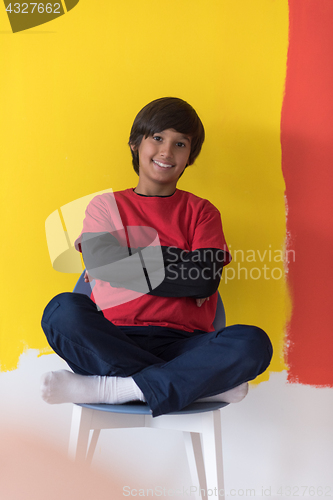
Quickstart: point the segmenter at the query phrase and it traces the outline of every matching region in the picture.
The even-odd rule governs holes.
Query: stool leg
[[[219,410],[203,414],[202,413],[203,425],[202,439],[203,449],[203,454],[205,467],[207,486],[207,496],[211,495],[215,498],[220,499],[224,499],[224,486],[223,469],[222,446],[221,418]]]
[[[200,436],[200,434],[196,432],[183,432],[187,455],[191,476],[192,482],[190,490],[190,493],[194,495],[197,500],[202,500],[206,496],[201,494],[206,491],[206,484],[205,471],[202,450]]]
[[[82,462],[86,460],[86,456],[88,445],[90,429],[91,429],[90,425],[91,423],[93,410],[75,405],[73,405],[72,421],[70,434],[69,447],[69,457],[74,460]]]
[[[100,429],[95,429],[94,431],[93,429],[92,437],[89,446],[87,455],[86,460],[87,465],[90,466],[92,461],[93,456],[96,448],[97,443],[100,433]]]

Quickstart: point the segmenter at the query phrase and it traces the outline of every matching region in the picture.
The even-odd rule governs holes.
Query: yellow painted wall
[[[161,2],[140,0],[94,2],[83,0],[69,13],[49,23],[30,30],[12,34],[5,10],[0,8],[0,35],[1,175],[0,179],[2,232],[0,256],[2,264],[0,358],[2,370],[16,369],[20,354],[27,348],[39,349],[43,353],[50,352],[40,326],[42,310],[53,295],[73,288],[77,275],[58,273],[52,269],[46,245],[44,223],[49,214],[61,206],[85,195],[111,187],[114,191],[136,185],[137,178],[132,168],[127,142],[130,127],[137,111],[148,102],[161,96],[178,96],[190,102],[197,110],[205,125],[207,138],[201,155],[182,177],[179,187],[211,200],[221,210],[226,238],[232,250],[243,250],[245,258],[249,249],[266,256],[262,263],[258,254],[256,262],[234,261],[235,277],[220,287],[226,307],[228,323],[254,323],[266,329],[273,341],[276,350],[270,370],[283,370],[283,333],[288,307],[288,299],[284,279],[265,279],[262,270],[260,279],[245,279],[245,270],[237,280],[238,263],[255,277],[259,275],[253,268],[283,268],[283,262],[270,262],[269,249],[273,253],[283,249],[285,234],[284,184],[281,171],[281,157],[279,133],[288,40],[288,0],[190,0]]]

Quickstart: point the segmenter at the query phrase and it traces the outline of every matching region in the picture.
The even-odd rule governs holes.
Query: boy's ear
[[[137,147],[133,144],[130,144],[130,147],[133,152],[137,151]]]

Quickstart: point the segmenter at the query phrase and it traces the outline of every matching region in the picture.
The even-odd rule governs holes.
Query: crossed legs
[[[146,400],[151,408],[154,416],[178,410],[200,398],[225,393],[226,403],[241,399],[246,393],[247,387],[246,382],[253,379],[268,367],[272,353],[271,344],[266,334],[259,328],[243,325],[235,325],[213,333],[196,332],[190,333],[158,327],[117,327],[104,318],[103,314],[87,296],[73,293],[57,295],[46,307],[42,320],[42,326],[52,348],[65,360],[75,373],[64,371],[45,374],[42,386],[45,399],[51,402],[96,402],[120,403],[132,400]]]

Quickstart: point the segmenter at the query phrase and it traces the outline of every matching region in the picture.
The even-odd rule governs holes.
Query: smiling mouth
[[[153,159],[153,163],[160,167],[165,168],[165,169],[172,168],[174,165],[162,163],[158,161],[154,160]]]

